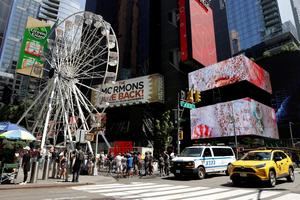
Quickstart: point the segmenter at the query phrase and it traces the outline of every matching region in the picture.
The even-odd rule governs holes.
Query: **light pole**
[[[232,118],[231,116],[231,121],[233,124],[233,128],[235,143],[236,153],[236,157],[238,160],[238,144],[236,131],[235,124],[234,111],[233,107],[234,105],[232,102],[231,108]]]
[[[289,129],[291,138],[292,146],[292,147],[296,147],[295,146],[293,138],[292,125],[293,124],[295,124],[293,122],[289,122]]]
[[[179,133],[180,129],[180,123],[181,119],[180,114],[180,95],[178,92],[178,96],[177,109],[177,155],[181,154],[180,153],[180,137]]]

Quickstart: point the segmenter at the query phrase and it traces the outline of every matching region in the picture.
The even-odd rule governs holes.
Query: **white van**
[[[228,165],[236,160],[234,152],[231,147],[223,146],[191,146],[193,147],[188,147],[184,149],[178,157],[172,159],[171,164],[171,172],[177,177],[189,175],[197,175],[198,179],[203,179],[207,173],[223,172],[227,172]]]

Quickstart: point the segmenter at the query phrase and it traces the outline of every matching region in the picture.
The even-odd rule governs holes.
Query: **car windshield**
[[[271,153],[269,152],[250,152],[248,153],[241,158],[241,160],[270,160],[271,158]]]
[[[179,157],[200,157],[202,152],[203,148],[185,148],[181,153]]]

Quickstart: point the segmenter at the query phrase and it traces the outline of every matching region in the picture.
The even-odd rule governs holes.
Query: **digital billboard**
[[[49,24],[33,18],[29,16],[27,23],[20,52],[20,55],[16,71],[18,73],[35,77],[42,77],[43,73],[43,69],[44,61],[42,57],[42,54],[45,48],[47,48],[47,40],[50,33],[51,28]]]
[[[193,60],[198,62],[205,66],[212,64],[217,62],[214,27],[212,10],[208,7],[204,5],[202,0],[178,0],[179,10],[179,18],[180,28],[179,26],[180,34],[180,41],[181,61],[184,62]]]
[[[237,56],[218,63],[209,66],[195,71],[190,73],[188,78],[189,80],[189,87],[192,88],[192,87],[196,90],[203,91],[228,85],[245,80],[268,92],[268,93],[272,93],[271,85],[270,80],[269,73],[262,69],[261,67],[251,60],[243,55]]]
[[[129,105],[145,103],[158,102],[164,103],[164,84],[163,77],[158,74],[151,75],[130,79],[119,81],[118,80],[115,84],[111,83],[102,85],[95,86],[102,93],[94,91],[92,93],[92,102],[95,106],[100,108],[108,106],[109,107]]]
[[[201,139],[208,138],[227,137],[237,135],[237,136],[248,135],[253,135],[271,138],[279,138],[277,126],[276,121],[275,112],[272,108],[258,102],[252,99],[248,98],[245,98],[223,103],[221,103],[196,109],[192,109],[190,113],[191,117],[191,139]]]

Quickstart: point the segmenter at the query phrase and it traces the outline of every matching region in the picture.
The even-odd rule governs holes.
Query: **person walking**
[[[76,147],[78,148],[75,150],[73,158],[76,160],[74,161],[73,162],[73,166],[72,170],[73,174],[72,182],[79,182],[79,177],[81,168],[84,161],[84,154],[80,147]]]
[[[27,145],[24,149],[24,154],[22,158],[22,165],[24,176],[23,183],[21,184],[25,184],[27,183],[28,173],[30,170],[30,161],[31,157],[29,153],[30,148]]]
[[[144,167],[145,171],[144,176],[147,176],[149,173],[149,160],[150,162],[149,156],[147,151],[145,154],[144,163]]]
[[[160,176],[164,176],[164,166],[165,166],[164,162],[164,158],[162,152],[159,157],[159,161],[158,165],[159,163],[159,168]]]
[[[165,150],[164,154],[164,158],[165,170],[165,175],[168,176],[169,176],[170,166],[170,158],[167,152]]]

